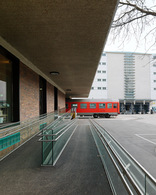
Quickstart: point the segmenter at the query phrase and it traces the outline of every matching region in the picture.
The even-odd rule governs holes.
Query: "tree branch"
[[[132,22],[139,19],[143,18],[144,17],[148,15],[146,14],[144,15],[140,15],[142,16],[137,17],[125,22],[119,23],[121,24],[112,25],[112,28],[120,27]],[[116,21],[117,23],[117,20]]]
[[[149,11],[149,9],[146,10],[141,8],[136,5],[131,3],[128,1],[126,2],[128,3],[124,2],[119,2],[119,4],[125,5],[133,7],[137,10],[141,12],[141,13],[145,13],[147,15],[156,16],[156,12],[152,11]]]

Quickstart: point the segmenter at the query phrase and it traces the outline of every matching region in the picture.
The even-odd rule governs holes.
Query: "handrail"
[[[57,119],[58,120],[53,122],[43,129],[42,130],[40,134],[37,135],[40,137],[38,141],[41,142],[42,146],[42,165],[50,165],[54,166],[59,158],[62,152],[66,146],[74,132],[76,128],[72,128],[74,125],[75,127],[76,119],[71,120],[71,116],[69,111],[68,113],[62,115]]]
[[[42,136],[42,138],[41,138],[37,141],[46,142],[56,142],[68,129],[69,131],[69,128],[77,121],[73,120],[72,122],[59,131],[58,130],[57,134],[41,134],[41,133],[37,136]],[[63,133],[59,135],[56,139],[48,140],[43,140],[44,135],[45,137],[52,136],[56,136],[61,132],[63,131]]]
[[[7,124],[1,124],[0,127],[1,131],[0,129],[0,134],[4,133],[5,132],[13,130],[15,127],[16,129],[18,125],[21,126],[19,125],[24,125],[35,121],[39,121],[48,117],[52,115],[60,113],[60,114],[64,113],[63,114],[65,113],[65,108],[61,108],[63,109],[59,109],[58,111],[54,111],[49,113],[47,113],[34,117],[28,119],[24,121],[20,121],[14,122]],[[2,129],[4,128],[5,130]],[[5,129],[8,128],[10,129]],[[12,126],[14,127],[11,127]]]
[[[133,194],[130,188],[129,187],[129,186],[120,170],[117,165],[110,152],[108,149],[108,148],[112,151],[109,144],[111,143],[107,143],[107,141],[106,140],[103,136],[101,132],[99,130],[92,122],[91,120],[91,122],[92,124],[100,134],[101,137],[99,137],[101,140],[104,146],[107,151],[107,152],[109,155],[118,173],[120,177],[124,183],[123,183],[126,188],[126,189],[129,195],[130,193],[130,195]],[[139,189],[137,187],[136,189],[139,194],[141,194]],[[123,164],[120,164],[124,170],[125,173],[127,173],[123,166],[121,165]],[[106,143],[105,143],[104,143],[102,138],[104,138],[105,141]],[[117,157],[115,155],[116,160],[119,162]],[[106,148],[105,144],[108,146]]]
[[[26,126],[24,123],[25,126],[22,125],[22,124],[18,126],[20,128],[17,129],[17,126],[16,126],[12,128],[10,128],[6,130],[0,131],[0,134],[2,134],[6,133],[6,134],[0,137],[1,138],[7,137],[5,136],[8,135],[6,136],[11,135],[22,130],[35,124],[39,122],[43,119],[51,117],[53,114],[54,116],[54,113],[50,113],[52,114],[47,116],[49,117],[43,117],[40,119],[33,121],[30,123],[26,123]],[[8,132],[9,132],[11,133],[7,133]]]
[[[50,116],[55,114],[55,112],[51,112],[53,113],[50,113],[47,115],[44,114],[37,117],[32,118],[27,120],[28,121],[21,121],[14,123],[15,125],[16,123],[19,124],[20,123],[19,127],[21,124],[21,126],[27,124],[28,124],[28,126],[37,122],[41,120],[42,119],[46,119],[44,118],[50,117]],[[7,127],[10,129],[6,129],[1,131],[0,132],[1,135],[2,133],[10,131],[14,129],[17,129],[17,126],[15,126],[11,128]],[[24,127],[26,127],[25,125]]]
[[[146,180],[147,178],[151,180],[152,183],[156,185],[156,181],[141,165],[125,150],[104,128],[96,122],[92,120],[90,120],[90,122],[96,130],[100,134],[99,138],[100,138],[112,161],[115,166],[115,167],[118,172],[120,177],[124,183],[125,186],[129,194],[133,193],[131,192],[129,187],[127,183],[122,174],[124,173],[127,177],[129,181],[135,190],[138,194],[145,194],[141,191],[141,187],[137,184],[128,171],[127,168],[129,165],[129,164],[125,166],[124,165],[119,158],[119,157],[113,146],[111,146],[111,140],[109,143],[108,140],[105,138],[104,133],[106,133],[115,143],[119,147],[131,160],[131,161],[135,163],[143,173],[145,177],[145,184],[144,189],[146,194]],[[121,168],[122,166],[123,173],[119,170],[117,165],[112,156],[113,153],[113,155],[120,166]],[[111,150],[111,154],[110,152]]]
[[[0,148],[1,152],[2,150],[4,151],[0,153],[0,160],[5,158],[5,157],[11,153],[23,144],[25,143],[33,137],[39,134],[45,127],[46,125],[46,128],[49,128],[60,125],[63,121],[61,118],[61,117],[66,115],[65,113],[64,115],[65,109],[61,109],[63,110],[56,111],[51,113],[45,114],[32,118],[28,119],[28,120],[15,123],[11,125],[10,123],[7,127],[0,129]],[[51,125],[53,121],[53,125],[51,127]],[[68,114],[70,117],[70,112]],[[9,147],[12,146],[13,144],[13,147]]]
[[[74,120],[72,121],[70,122],[72,123],[70,123],[66,126],[61,129],[61,130],[56,133],[52,134],[45,134],[41,133],[37,135],[42,137],[45,136],[56,136],[65,129],[73,123],[73,121],[76,122]],[[53,129],[47,129],[50,130],[55,130]],[[44,132],[46,132],[45,130]]]
[[[68,113],[65,113],[58,118],[51,124],[50,124],[43,129],[44,130],[42,131],[53,130],[53,128],[57,126],[58,128],[58,123],[61,122],[62,118],[67,116],[67,114],[68,116],[70,112],[66,112]]]
[[[125,148],[113,137],[112,136],[108,131],[101,126],[101,125],[94,121],[96,124],[100,126],[100,128],[102,128],[111,138],[112,139],[120,146],[118,147],[122,147],[121,148],[134,162],[138,165],[141,170],[142,168],[142,170],[149,178],[155,182],[156,185],[156,179],[142,166],[130,153],[129,154],[127,150],[125,150]]]

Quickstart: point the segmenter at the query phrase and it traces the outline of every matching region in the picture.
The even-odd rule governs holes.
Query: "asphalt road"
[[[104,127],[121,145],[139,162],[155,179],[156,177],[156,116],[155,114],[151,115],[147,115],[119,115],[116,117],[108,119],[96,119],[96,121]]]

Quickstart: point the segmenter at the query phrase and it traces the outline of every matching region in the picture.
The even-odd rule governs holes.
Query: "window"
[[[87,104],[82,103],[81,105],[80,103],[80,108],[82,109],[86,109],[87,108]]]
[[[153,64],[153,67],[156,67],[156,64]]]
[[[97,79],[97,81],[101,81],[101,79]]]
[[[105,104],[104,103],[100,103],[99,106],[99,108],[105,108]]]
[[[8,59],[1,55],[0,54],[1,59],[0,64],[0,123],[11,122],[12,112],[12,79],[12,64]]]
[[[72,109],[73,108],[77,108],[77,104],[71,104]]]
[[[106,56],[106,54],[104,53],[102,53],[102,56]]]
[[[102,71],[102,73],[106,73],[106,71]]]
[[[104,90],[106,90],[106,87],[101,88]]]
[[[94,87],[91,87],[92,90],[94,90]]]
[[[47,101],[46,92],[46,80],[42,77],[40,75],[39,80],[39,88],[40,86],[39,91],[39,106],[40,104],[39,109],[40,109],[39,111],[40,115],[45,114],[47,112],[47,108],[46,104],[47,106],[47,102],[46,99]],[[55,105],[55,110],[57,110],[58,103],[56,100]],[[58,91],[57,93],[57,88],[54,88],[56,97],[57,97]]]
[[[101,71],[99,70],[96,72],[101,73]]]
[[[113,104],[113,108],[117,108],[117,104]]]
[[[102,62],[102,65],[106,65],[106,62]]]
[[[14,56],[2,47],[0,45],[0,124],[2,123],[15,122],[19,121],[19,60]]]
[[[90,103],[90,108],[92,109],[96,108],[96,104],[94,103]]]
[[[153,89],[156,90],[156,88]]]
[[[102,81],[106,81],[106,79],[102,79]]]
[[[154,75],[156,75],[156,72],[153,72]]]
[[[153,56],[153,59],[156,59],[156,56]]]
[[[107,106],[107,108],[112,108],[112,103],[108,103]]]
[[[101,65],[101,62],[99,62],[99,65]]]
[[[152,81],[155,82],[156,82],[156,80]]]
[[[101,87],[98,87],[98,90],[101,90]]]
[[[68,109],[69,108],[67,103],[66,105],[66,109]]]

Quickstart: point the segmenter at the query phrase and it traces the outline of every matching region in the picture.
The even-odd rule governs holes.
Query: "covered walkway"
[[[81,195],[85,194],[94,195],[102,195],[106,194],[107,195],[112,194],[102,163],[100,158],[90,129],[88,120],[80,119],[77,122],[78,125],[71,139],[65,149],[60,158],[54,167],[50,166],[44,167],[41,166],[41,144],[37,141],[39,137],[35,137],[14,152],[2,161],[0,163],[0,171],[1,175],[0,179],[1,187],[1,194],[13,195],[16,194],[43,194],[66,195]]]

